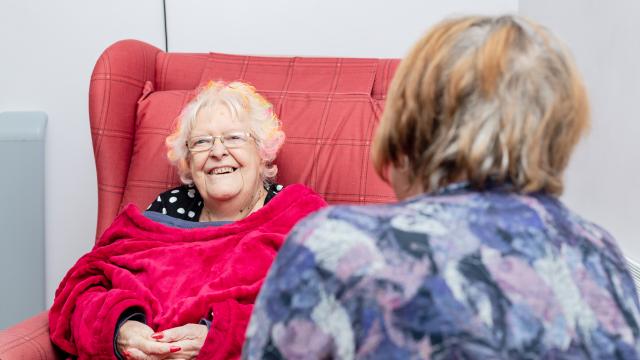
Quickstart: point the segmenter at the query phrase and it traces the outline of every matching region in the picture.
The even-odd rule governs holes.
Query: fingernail
[[[130,356],[130,353],[127,351],[123,351],[123,355],[127,358],[131,357]]]
[[[150,336],[155,339],[159,339],[163,338],[163,333],[159,332],[155,333]]]
[[[170,352],[173,353],[177,352],[181,350],[181,347],[175,346],[171,346],[170,348]]]

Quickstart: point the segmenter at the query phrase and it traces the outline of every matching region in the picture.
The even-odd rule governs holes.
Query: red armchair
[[[393,201],[394,197],[390,188],[377,177],[369,161],[370,141],[382,109],[389,82],[398,64],[397,59],[299,58],[238,56],[210,53],[166,53],[141,41],[125,40],[116,43],[106,49],[97,62],[91,78],[89,108],[93,145],[98,181],[98,218],[96,236],[100,235],[124,205],[131,201],[141,207],[151,202],[155,195],[179,182],[175,171],[168,163],[165,156],[164,139],[170,132],[181,109],[194,93],[194,89],[212,80],[242,80],[252,84],[273,103],[282,121],[287,140],[278,158],[278,182],[284,184],[299,182],[307,184],[326,198],[329,203],[368,203]],[[49,340],[47,311],[0,333],[0,359],[61,359]]]

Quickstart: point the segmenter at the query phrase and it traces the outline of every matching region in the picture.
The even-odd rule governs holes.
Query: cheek
[[[205,162],[206,162],[206,157],[205,160],[201,159],[198,157],[193,158],[195,157],[190,156],[188,160],[187,159],[189,168],[192,173],[192,175],[196,175],[202,169]]]
[[[255,151],[250,151],[245,152],[237,155],[236,160],[240,165],[249,170],[254,169],[259,173],[261,172],[263,164],[262,160],[258,154],[257,150]]]

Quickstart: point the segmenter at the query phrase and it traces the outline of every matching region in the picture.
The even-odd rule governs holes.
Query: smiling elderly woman
[[[100,239],[93,250],[78,261],[60,285],[50,315],[51,339],[63,350],[82,359],[126,358],[131,359],[226,359],[239,356],[251,309],[267,271],[288,232],[298,220],[327,203],[305,186],[296,184],[283,187],[272,183],[277,171],[273,161],[284,140],[284,134],[270,104],[249,85],[238,82],[229,83],[213,82],[203,88],[181,113],[175,132],[167,138],[168,157],[177,168],[183,185],[160,194],[143,215],[132,205],[126,207]]]
[[[184,185],[160,194],[148,209],[183,220],[205,222],[238,220],[261,207],[277,194],[282,187],[271,182],[277,172],[277,167],[272,162],[284,140],[279,121],[272,112],[272,105],[246,84],[238,82],[227,84],[212,81],[183,111],[179,127],[167,140],[169,160],[177,167]]]
[[[292,231],[271,270],[255,306],[243,354],[248,359],[638,359],[640,347],[640,312],[635,287],[616,242],[605,230],[571,212],[558,198],[563,188],[562,175],[574,147],[589,123],[587,100],[583,83],[563,45],[547,30],[518,16],[457,18],[441,22],[417,43],[397,69],[372,149],[373,160],[380,175],[387,176],[401,202],[386,205],[330,207],[306,218]]]

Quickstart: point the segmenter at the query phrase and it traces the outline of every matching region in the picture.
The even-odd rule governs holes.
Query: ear
[[[183,179],[191,179],[193,182],[193,174],[192,174],[190,165],[191,165],[190,159],[190,155],[187,155],[187,157],[180,160],[180,161],[177,167],[179,170],[179,174],[182,180]],[[185,175],[188,174],[188,176]]]
[[[402,155],[399,160],[399,170],[406,172],[410,171],[409,170],[409,163],[410,163],[407,155]]]
[[[401,155],[403,156],[399,157],[398,162],[395,164],[392,163],[389,167],[392,168],[395,173],[395,176],[401,176],[407,179],[407,181],[410,177],[410,162],[407,156],[405,155]]]
[[[419,182],[412,178],[410,161],[406,155],[403,155],[399,160],[397,164],[392,164],[389,168],[389,180],[398,200],[403,200],[407,198],[415,196],[423,192],[422,187]]]

